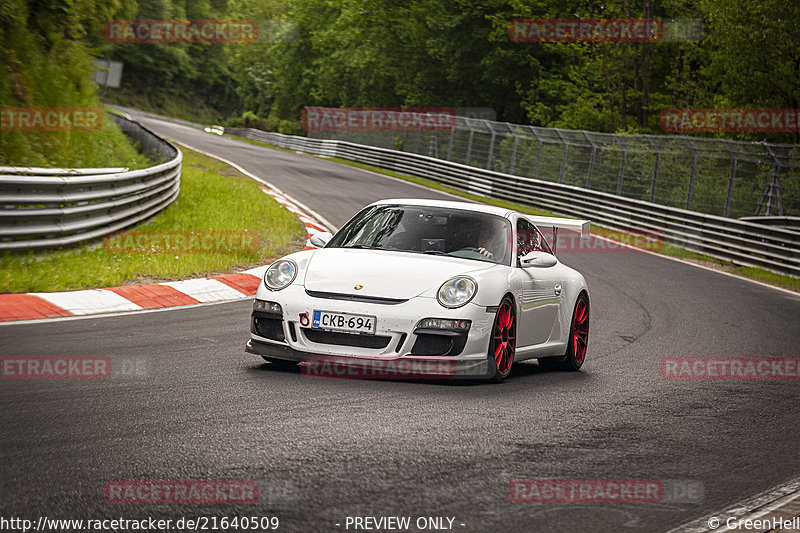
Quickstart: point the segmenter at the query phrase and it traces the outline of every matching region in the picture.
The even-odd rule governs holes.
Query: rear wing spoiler
[[[581,231],[581,239],[589,239],[590,235],[590,221],[584,220],[555,217],[525,215],[525,218],[537,226],[549,226],[554,228],[554,232],[558,229],[564,229],[574,231]]]

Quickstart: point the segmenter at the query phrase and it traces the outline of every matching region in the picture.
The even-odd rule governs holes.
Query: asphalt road
[[[120,371],[100,380],[3,380],[0,384],[0,517],[78,518],[216,516],[278,516],[283,531],[345,531],[346,516],[452,517],[456,531],[665,531],[800,475],[798,381],[666,381],[658,373],[661,358],[681,356],[797,356],[800,343],[800,297],[646,253],[564,253],[560,259],[583,272],[591,289],[592,311],[590,343],[586,364],[580,373],[543,373],[534,362],[518,365],[507,382],[499,385],[321,379],[307,379],[298,372],[276,370],[243,350],[248,336],[249,301],[120,316],[0,326],[0,355],[106,355]],[[279,187],[339,226],[362,205],[383,197],[443,197],[440,193],[327,161],[263,148],[182,126],[148,119],[144,123],[166,136],[229,159]],[[704,491],[687,502],[581,504],[516,504],[508,497],[511,480],[541,478],[687,480]],[[175,480],[250,480],[259,483],[259,502],[249,505],[116,505],[105,502],[102,488],[110,480]]]

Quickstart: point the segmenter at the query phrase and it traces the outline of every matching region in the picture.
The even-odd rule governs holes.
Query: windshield
[[[510,222],[502,217],[483,213],[435,207],[380,205],[366,208],[347,223],[331,240],[325,248],[363,248],[424,254],[443,255],[509,265],[511,254],[511,233]]]

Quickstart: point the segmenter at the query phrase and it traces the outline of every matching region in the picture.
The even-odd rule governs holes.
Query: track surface
[[[664,381],[659,374],[659,359],[670,356],[798,355],[800,297],[648,254],[630,252],[562,254],[562,260],[584,272],[592,292],[591,349],[580,373],[543,373],[535,363],[517,365],[508,383],[495,385],[307,379],[296,372],[278,371],[243,351],[248,335],[250,301],[140,314],[0,327],[0,355],[104,355],[119,363],[135,363],[143,375],[94,380],[3,380],[0,384],[2,434],[0,438],[0,516],[82,518],[277,515],[283,531],[343,531],[346,515],[450,516],[458,531],[646,531],[664,531],[800,475],[798,382]],[[263,148],[166,122],[143,119],[156,132],[233,161],[300,200],[338,226],[364,204],[385,197],[444,197],[439,193],[327,161]],[[616,479],[687,479],[701,482],[706,490],[701,502],[690,504],[529,505],[509,501],[508,482],[519,478]],[[258,481],[261,495],[258,504],[238,507],[109,505],[101,492],[107,480],[233,479]]]

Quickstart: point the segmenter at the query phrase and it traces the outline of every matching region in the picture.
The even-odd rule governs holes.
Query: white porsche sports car
[[[535,358],[547,369],[579,370],[585,360],[589,334],[589,294],[583,275],[559,262],[537,226],[580,231],[583,238],[589,238],[589,221],[525,215],[505,208],[463,202],[406,199],[376,201],[356,214],[334,235],[319,232],[310,242],[319,249],[301,251],[281,258],[268,266],[255,297],[247,351],[276,364],[294,364],[304,361],[346,360],[355,364],[401,362],[435,377],[479,377],[501,381],[507,377],[514,362]]]
[[[203,128],[205,129],[203,130],[208,133],[214,133],[218,135],[223,135],[225,130],[223,126],[217,125],[211,125],[213,126]]]

